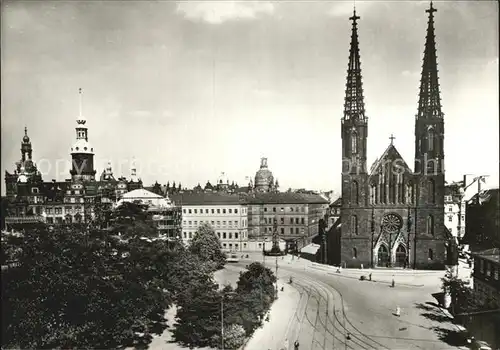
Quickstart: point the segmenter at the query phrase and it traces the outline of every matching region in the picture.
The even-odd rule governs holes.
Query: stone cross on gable
[[[389,138],[391,141],[391,146],[393,143],[393,141],[395,138],[392,133],[391,136]]]

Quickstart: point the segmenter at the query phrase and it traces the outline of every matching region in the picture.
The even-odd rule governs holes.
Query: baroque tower
[[[95,181],[95,176],[96,172],[94,169],[94,154],[93,149],[88,141],[88,130],[86,126],[86,120],[82,113],[82,88],[79,89],[80,109],[79,117],[77,118],[76,135],[76,141],[71,149],[72,163],[72,168],[70,172],[73,181]]]
[[[363,216],[367,201],[368,176],[366,167],[367,153],[368,119],[365,114],[364,98],[363,93],[359,46],[357,28],[357,22],[360,18],[354,9],[353,16],[349,18],[352,22],[352,29],[345,95],[344,114],[341,123],[342,151],[342,186],[341,233],[341,254],[343,262],[351,257],[354,247],[369,245],[369,238],[352,234],[358,231],[359,222],[364,221]]]

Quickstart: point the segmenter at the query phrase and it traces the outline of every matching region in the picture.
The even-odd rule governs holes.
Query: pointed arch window
[[[434,217],[432,215],[428,215],[426,223],[426,230],[427,234],[432,235],[434,235]]]
[[[352,234],[357,235],[358,233],[358,222],[357,217],[356,215],[352,215],[351,218],[351,230]]]
[[[353,181],[352,183],[351,192],[351,200],[352,204],[357,205],[359,204],[359,186],[357,181]]]
[[[429,203],[435,203],[435,183],[433,179],[429,180],[427,184],[428,194]]]
[[[376,185],[372,183],[371,185],[370,183],[370,204],[376,204],[376,199],[377,189]]]
[[[354,247],[352,250],[353,258],[356,259],[357,259],[357,249]]]
[[[358,141],[357,139],[358,137],[356,132],[352,132],[351,137],[351,150],[353,154],[355,154],[357,153]]]
[[[434,149],[434,139],[435,135],[433,130],[429,128],[427,136],[428,147],[428,151],[433,151]]]
[[[412,183],[408,183],[406,186],[406,196],[405,194],[406,200],[406,204],[412,204],[414,201],[414,190],[413,185]]]

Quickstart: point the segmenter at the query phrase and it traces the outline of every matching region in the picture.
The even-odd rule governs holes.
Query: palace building
[[[417,113],[415,117],[415,158],[413,171],[395,147],[393,135],[386,150],[369,169],[366,165],[367,156],[368,118],[365,113],[357,27],[360,17],[355,14],[351,17],[352,29],[344,109],[344,114],[341,120],[342,154],[342,204],[340,216],[340,263],[348,267],[370,266],[383,267],[444,268],[453,241],[444,224],[444,114],[442,110],[439,86],[434,28],[434,14],[436,10],[431,3],[430,8],[426,11],[429,15],[422,69]]]
[[[135,189],[142,188],[142,181],[137,176],[134,161],[131,165],[131,179],[123,177],[115,178],[110,163],[103,171],[100,178],[96,180],[96,171],[94,167],[94,148],[90,145],[86,118],[82,114],[81,97],[82,93],[80,88],[80,113],[76,121],[76,139],[70,151],[72,162],[72,167],[70,171],[71,178],[61,181],[52,180],[48,182],[44,181],[32,158],[33,150],[31,141],[25,127],[25,133],[21,143],[21,157],[13,173],[5,172],[6,195],[5,202],[7,209],[4,225],[9,229],[15,229],[24,225],[36,222],[42,222],[48,224],[68,224],[83,223],[93,216],[93,207],[97,203],[110,207],[126,193]]]

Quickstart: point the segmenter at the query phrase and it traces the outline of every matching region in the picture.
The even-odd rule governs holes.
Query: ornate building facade
[[[49,224],[64,224],[83,223],[93,215],[93,207],[97,203],[111,207],[123,194],[134,189],[142,188],[142,181],[137,177],[134,162],[131,167],[131,180],[124,177],[115,178],[110,163],[103,171],[99,179],[95,178],[96,171],[94,167],[94,150],[89,141],[89,136],[85,118],[81,112],[81,102],[80,105],[80,114],[77,118],[76,133],[76,140],[71,149],[71,156],[72,164],[70,172],[71,178],[64,181],[53,180],[49,182],[43,181],[42,176],[32,159],[33,150],[31,141],[27,134],[27,128],[21,143],[21,159],[16,164],[16,168],[13,173],[5,173],[7,211],[5,221],[6,228],[14,228],[29,222],[37,221]]]
[[[390,143],[385,151],[374,163],[369,170],[366,165],[367,156],[368,118],[365,114],[357,26],[358,15],[351,16],[352,30],[344,109],[341,132],[342,140],[342,203],[340,223],[340,260],[343,265],[353,267],[365,266],[384,267],[394,266],[420,268],[440,268],[444,267],[451,242],[449,233],[444,224],[444,115],[441,110],[434,29],[434,9],[431,3],[427,30],[417,114],[415,118],[415,163],[413,172],[395,147],[392,134]]]

